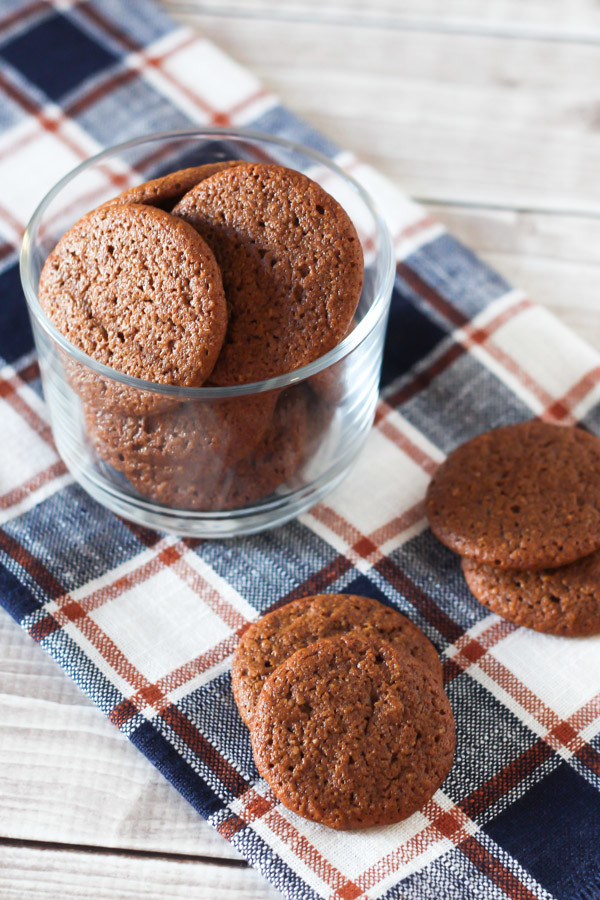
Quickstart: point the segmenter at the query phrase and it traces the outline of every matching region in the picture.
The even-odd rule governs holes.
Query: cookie
[[[361,245],[352,222],[337,202],[319,185],[301,173],[275,165],[247,164],[220,172],[201,182],[183,197],[172,212],[194,226],[212,248],[221,269],[230,315],[226,339],[210,380],[219,385],[239,384],[270,378],[295,369],[319,357],[338,344],[348,330],[362,290],[363,260]]]
[[[263,437],[271,422],[277,397],[274,391],[246,397],[182,403],[168,410],[151,415],[128,415],[100,404],[87,404],[85,410],[86,429],[100,457],[114,467],[125,473],[140,461],[155,465],[185,465],[190,460],[210,466],[212,471],[221,470],[238,462],[252,451]]]
[[[371,598],[347,594],[318,594],[293,601],[263,616],[251,625],[243,635],[233,656],[232,677],[233,693],[242,718],[250,726],[263,684],[278,666],[296,651],[320,639],[351,632],[388,641],[401,651],[421,660],[442,679],[441,664],[435,648],[419,628],[399,612]]]
[[[463,571],[470,590],[481,603],[499,615],[515,623],[541,632],[569,636],[579,636],[600,633],[600,550],[592,554],[563,567],[538,571],[503,570],[469,560],[463,560]]]
[[[451,767],[455,746],[455,727],[450,705],[436,674],[430,668],[383,640],[367,640],[352,633],[318,641],[298,651],[284,661],[266,681],[257,703],[251,731],[252,747],[258,770],[283,805],[306,818],[339,830],[390,824],[406,818],[424,805],[441,785]]]
[[[234,465],[226,466],[217,460],[207,467],[206,457],[191,456],[180,462],[166,463],[140,457],[130,464],[120,467],[134,489],[146,499],[175,508],[212,511],[234,509],[252,504],[267,497],[294,476],[301,462],[306,433],[306,410],[293,393],[279,397],[271,423],[261,440],[253,451]]]
[[[499,428],[474,438],[455,450],[437,470],[427,491],[426,510],[431,530],[446,545],[465,557],[504,568],[540,569],[565,565],[600,548],[600,439],[582,430],[534,421]]]
[[[227,309],[219,270],[211,251],[196,231],[184,222],[157,208],[131,204],[99,208],[78,221],[61,239],[46,261],[40,277],[39,300],[49,319],[73,345],[98,361],[129,375],[161,384],[200,386],[211,373],[225,336]]]
[[[219,171],[239,165],[241,161],[235,161],[217,162],[180,170],[140,184],[125,190],[103,205],[124,204],[143,204],[160,208],[168,211],[192,188],[202,180],[209,177]]]

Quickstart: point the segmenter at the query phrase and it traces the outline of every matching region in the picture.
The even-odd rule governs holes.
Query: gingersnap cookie
[[[211,377],[214,384],[229,385],[261,380],[289,372],[321,356],[336,345],[347,332],[360,297],[363,278],[363,254],[356,231],[346,212],[322,187],[299,172],[273,165],[246,164],[216,173],[189,191],[172,211],[196,228],[213,250],[222,273],[230,316],[225,343]]]
[[[298,650],[320,639],[353,632],[368,638],[383,639],[394,645],[397,649],[423,662],[435,673],[441,682],[442,676],[441,664],[435,648],[421,630],[402,614],[372,598],[347,594],[318,594],[293,601],[261,617],[245,631],[234,653],[232,669],[232,683],[234,696],[242,718],[247,725],[251,724],[259,695],[266,680],[281,663]]]
[[[366,639],[353,633],[320,640],[298,651],[283,662],[265,682],[256,706],[251,732],[252,748],[258,770],[283,805],[304,817],[336,829],[350,829],[389,824],[405,819],[425,804],[442,784],[451,766],[455,747],[455,725],[450,705],[436,674],[430,668],[382,639]]]
[[[495,613],[517,624],[542,632],[568,636],[579,636],[600,633],[600,550],[563,567],[538,571],[501,570],[496,567],[477,563],[472,560],[463,560],[462,567],[468,586],[477,599]]]
[[[201,181],[222,170],[239,165],[241,161],[236,160],[232,161],[210,163],[173,172],[166,175],[140,184],[125,190],[103,205],[124,204],[143,204],[160,208],[168,211],[192,188]]]
[[[86,428],[99,456],[112,466],[125,473],[139,461],[155,465],[185,465],[190,459],[210,466],[212,471],[235,464],[254,449],[263,437],[271,422],[277,397],[274,391],[248,397],[186,402],[152,415],[131,415],[101,404],[87,404],[85,408]]]
[[[158,208],[131,204],[99,208],[81,219],[63,236],[46,261],[39,281],[39,300],[50,320],[73,345],[95,359],[123,373],[160,384],[194,386],[202,384],[211,373],[225,336],[227,309],[219,270],[211,250],[192,227]]]
[[[138,458],[118,468],[123,472],[134,489],[146,499],[165,505],[183,509],[215,511],[241,508],[268,497],[295,475],[301,462],[306,430],[306,409],[293,393],[280,395],[269,427],[253,451],[233,465],[226,465],[218,455],[214,455],[207,466],[205,453],[200,457],[193,454],[181,462],[169,462]]]
[[[474,438],[456,449],[437,470],[427,491],[426,512],[432,531],[446,545],[466,558],[505,568],[540,569],[565,565],[600,548],[600,439],[580,429],[550,424],[534,420],[497,429]]]

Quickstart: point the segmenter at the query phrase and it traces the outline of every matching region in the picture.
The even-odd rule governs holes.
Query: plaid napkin
[[[209,42],[175,25],[150,3],[113,0],[30,2],[3,0],[0,28],[0,245],[2,299],[0,307],[0,602],[204,817],[280,890],[292,898],[430,898],[450,900],[600,897],[600,638],[561,639],[518,628],[490,614],[471,597],[460,574],[459,560],[432,537],[423,518],[423,497],[430,474],[449,451],[478,432],[535,415],[562,423],[579,422],[600,435],[600,356],[487,267],[379,176],[292,115],[248,74]],[[288,526],[249,539],[199,542],[166,537],[122,521],[93,502],[69,477],[53,446],[17,272],[17,252],[24,225],[42,195],[61,175],[101,147],[156,130],[186,127],[191,123],[248,126],[296,139],[333,156],[367,186],[384,210],[396,241],[398,265],[376,426],[354,472],[326,502]],[[455,762],[443,787],[423,809],[401,824],[360,833],[338,833],[300,819],[279,805],[253,767],[249,741],[232,699],[229,662],[241,628],[275,603],[317,591],[353,592],[387,600],[419,624],[440,651],[459,733]]]

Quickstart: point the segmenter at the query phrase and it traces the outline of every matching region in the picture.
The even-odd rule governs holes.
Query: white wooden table
[[[333,138],[377,166],[501,272],[555,312],[600,349],[600,7],[592,0],[506,0],[369,0],[229,0],[226,6],[195,1],[184,5],[164,0],[164,5],[218,43],[280,94],[284,102]],[[268,898],[278,896],[185,802],[35,644],[0,611],[0,896],[5,900],[92,898]]]

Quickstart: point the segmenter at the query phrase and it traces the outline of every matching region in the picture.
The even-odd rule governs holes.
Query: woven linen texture
[[[395,898],[448,900],[600,897],[600,638],[560,639],[523,630],[490,614],[471,597],[460,572],[459,559],[435,541],[424,521],[423,496],[434,467],[459,443],[484,430],[536,416],[564,424],[577,423],[600,435],[600,356],[483,263],[375,172],[300,121],[250,75],[200,35],[178,27],[150,3],[101,0],[24,3],[6,0],[0,8],[0,422],[0,602],[211,824],[289,898]],[[259,536],[229,541],[177,540],[131,525],[98,506],[74,483],[54,449],[17,270],[17,253],[25,224],[42,196],[68,170],[102,148],[149,132],[192,125],[246,126],[295,139],[328,154],[363,182],[381,206],[395,239],[397,272],[375,428],[352,474],[325,502],[290,525]],[[318,591],[369,594],[399,609],[420,626],[439,650],[459,735],[456,757],[448,779],[425,808],[401,824],[360,833],[336,833],[297,817],[279,805],[254,768],[248,736],[232,700],[230,658],[244,625],[279,602]],[[108,187],[115,193],[125,185],[107,171]]]

